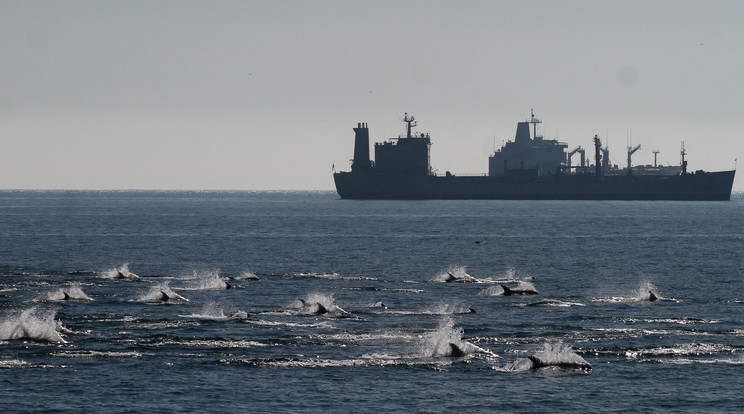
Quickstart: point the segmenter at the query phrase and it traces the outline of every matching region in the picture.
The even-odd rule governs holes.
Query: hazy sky
[[[416,115],[420,131],[432,134],[431,161],[438,172],[471,173],[487,172],[488,155],[505,140],[513,139],[517,121],[529,118],[531,107],[543,122],[539,131],[545,136],[588,148],[595,133],[610,145],[612,163],[623,164],[627,144],[642,145],[633,162],[653,163],[652,150],[659,149],[659,162],[678,165],[681,141],[685,141],[690,169],[720,170],[733,168],[738,157],[744,162],[744,1],[735,1],[134,1],[0,1],[0,189],[334,189],[330,166],[348,171],[353,149],[353,126],[367,121],[373,142],[404,133],[403,112]],[[744,178],[737,177],[733,190],[744,190]]]

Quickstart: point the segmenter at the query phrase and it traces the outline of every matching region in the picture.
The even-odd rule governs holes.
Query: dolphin
[[[165,292],[161,290],[161,297],[158,299],[163,302],[167,302],[170,298],[171,299]]]
[[[251,316],[247,312],[241,311],[237,311],[232,313],[228,316],[231,318],[238,319],[245,319]]]
[[[228,282],[224,282],[225,286],[225,289],[231,289],[232,287]]]
[[[474,309],[471,307],[468,308],[468,313],[476,313],[475,309]]]
[[[319,302],[315,302],[313,305],[304,299],[300,298],[299,300],[301,303],[303,307],[308,308],[314,307],[314,310],[310,313],[317,314],[325,314],[329,312],[329,310]]]
[[[115,274],[113,278],[116,280],[139,280],[140,278],[136,274],[129,272],[125,275],[121,270],[115,269]]]
[[[72,297],[65,291],[63,291],[63,300],[72,300]]]
[[[648,292],[648,296],[645,297],[644,300],[651,302],[657,301],[658,299],[658,298],[653,292],[649,290]]]
[[[535,295],[539,293],[536,290],[528,288],[526,289],[511,289],[508,287],[502,284],[501,286],[503,290],[503,296],[522,295]]]
[[[581,361],[561,362],[553,362],[545,361],[534,355],[528,357],[532,364],[530,369],[538,369],[546,367],[554,367],[562,369],[592,370],[593,368],[590,364],[581,358]]]
[[[447,272],[448,277],[445,277],[444,282],[454,282],[458,280],[459,279],[450,272]]]

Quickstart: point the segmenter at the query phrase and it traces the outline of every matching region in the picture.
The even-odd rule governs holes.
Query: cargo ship
[[[641,146],[628,147],[626,168],[609,163],[609,150],[596,134],[593,139],[594,164],[589,163],[584,149],[577,147],[568,152],[568,144],[555,140],[545,139],[537,134],[537,125],[542,122],[532,113],[530,119],[518,123],[514,141],[507,142],[489,157],[489,172],[479,175],[458,175],[447,172],[443,175],[436,174],[430,164],[431,137],[428,133],[413,133],[413,127],[417,126],[414,116],[405,115],[406,134],[374,145],[375,160],[370,159],[369,129],[366,123],[358,123],[355,129],[354,153],[350,171],[334,172],[333,176],[338,194],[343,199],[390,199],[413,200],[443,199],[544,200],[730,200],[735,170],[711,172],[702,171],[688,172],[683,143],[680,166],[664,166],[656,165],[632,166],[632,156]],[[580,154],[581,162],[572,166],[572,157]],[[654,151],[655,160],[659,151]]]

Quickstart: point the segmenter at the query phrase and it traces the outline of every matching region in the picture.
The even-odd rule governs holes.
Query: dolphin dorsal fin
[[[449,343],[450,349],[450,357],[460,357],[464,356],[464,352],[455,344],[453,343]]]
[[[321,303],[317,302],[317,310],[313,313],[319,314],[323,314],[328,313],[328,309],[324,306]]]

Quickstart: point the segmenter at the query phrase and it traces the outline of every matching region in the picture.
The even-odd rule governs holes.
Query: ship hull
[[[561,175],[529,177],[453,176],[412,175],[380,172],[370,170],[359,172],[340,172],[334,174],[336,189],[342,199],[398,199],[405,200],[448,199],[537,200],[680,200],[721,201],[730,199],[735,171],[707,172],[669,176],[647,175],[613,176],[575,175]]]

